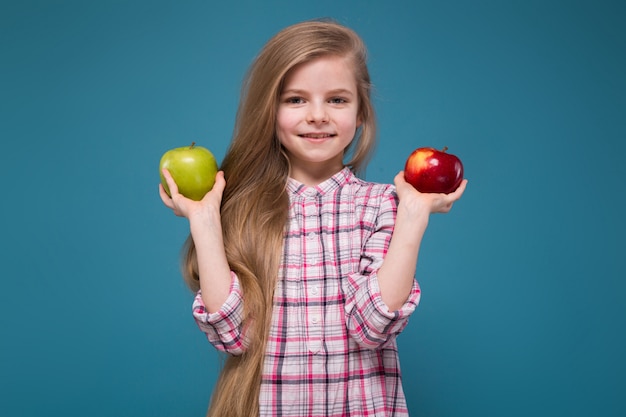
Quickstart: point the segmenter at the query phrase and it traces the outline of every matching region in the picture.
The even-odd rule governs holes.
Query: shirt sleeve
[[[380,203],[380,209],[375,220],[371,222],[372,232],[363,244],[358,271],[349,275],[345,283],[346,302],[345,306],[346,316],[346,323],[350,336],[356,340],[358,344],[366,348],[375,349],[383,347],[403,330],[408,323],[408,319],[419,303],[420,295],[420,289],[418,283],[414,280],[409,296],[403,305],[396,311],[390,311],[382,299],[378,281],[377,273],[387,252],[393,231],[397,210],[397,198],[395,193],[384,193]]]
[[[194,299],[192,308],[194,318],[198,326],[206,335],[209,341],[214,347],[220,351],[235,355],[241,355],[245,350],[246,343],[242,329],[243,319],[243,299],[239,281],[235,273],[231,272],[232,279],[231,283],[230,292],[226,300],[220,309],[213,313],[209,313],[206,309],[201,296],[201,290],[198,291]]]

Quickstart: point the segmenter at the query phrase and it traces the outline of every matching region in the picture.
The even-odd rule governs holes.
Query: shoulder
[[[396,190],[394,184],[382,183],[369,181],[362,179],[351,173],[348,183],[349,185],[355,193],[360,194],[371,196],[392,197],[397,198]]]
[[[390,206],[394,207],[397,206],[398,198],[394,184],[373,182],[362,179],[351,173],[349,174],[348,180],[342,188],[342,192],[348,194],[353,199],[357,206],[361,205],[368,206]]]

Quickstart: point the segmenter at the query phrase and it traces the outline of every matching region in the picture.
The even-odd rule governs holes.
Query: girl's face
[[[286,76],[279,100],[277,116],[277,137],[285,149],[291,165],[290,175],[295,179],[307,185],[316,185],[330,177],[343,168],[343,159],[344,151],[351,142],[361,122],[358,117],[359,106],[355,76],[349,60],[338,56],[324,56],[295,67]]]

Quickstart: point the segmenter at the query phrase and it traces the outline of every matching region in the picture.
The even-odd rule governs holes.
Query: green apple
[[[207,192],[211,190],[214,184],[218,167],[215,157],[208,149],[200,146],[195,146],[195,142],[192,142],[191,146],[175,148],[164,153],[160,161],[159,169],[161,182],[167,194],[171,196],[170,191],[162,172],[164,168],[168,170],[178,187],[179,193],[190,199],[197,201],[201,200]]]

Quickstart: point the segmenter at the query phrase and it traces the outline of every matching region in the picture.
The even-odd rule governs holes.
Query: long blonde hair
[[[259,416],[259,396],[266,343],[272,314],[274,290],[279,270],[289,203],[285,188],[289,172],[289,162],[275,134],[277,106],[285,76],[296,66],[322,56],[332,55],[347,56],[352,60],[358,92],[360,127],[347,152],[349,159],[345,164],[356,173],[362,172],[374,148],[376,135],[376,122],[370,94],[371,84],[366,62],[366,49],[361,39],[354,31],[332,21],[308,21],[285,28],[269,40],[251,65],[244,83],[232,141],[221,166],[225,174],[226,184],[222,200],[221,215],[226,254],[231,269],[237,274],[243,292],[247,349],[242,356],[228,356],[214,391],[208,412],[208,416],[247,417]],[[184,247],[183,274],[188,285],[194,291],[200,289],[195,247],[190,236]]]

